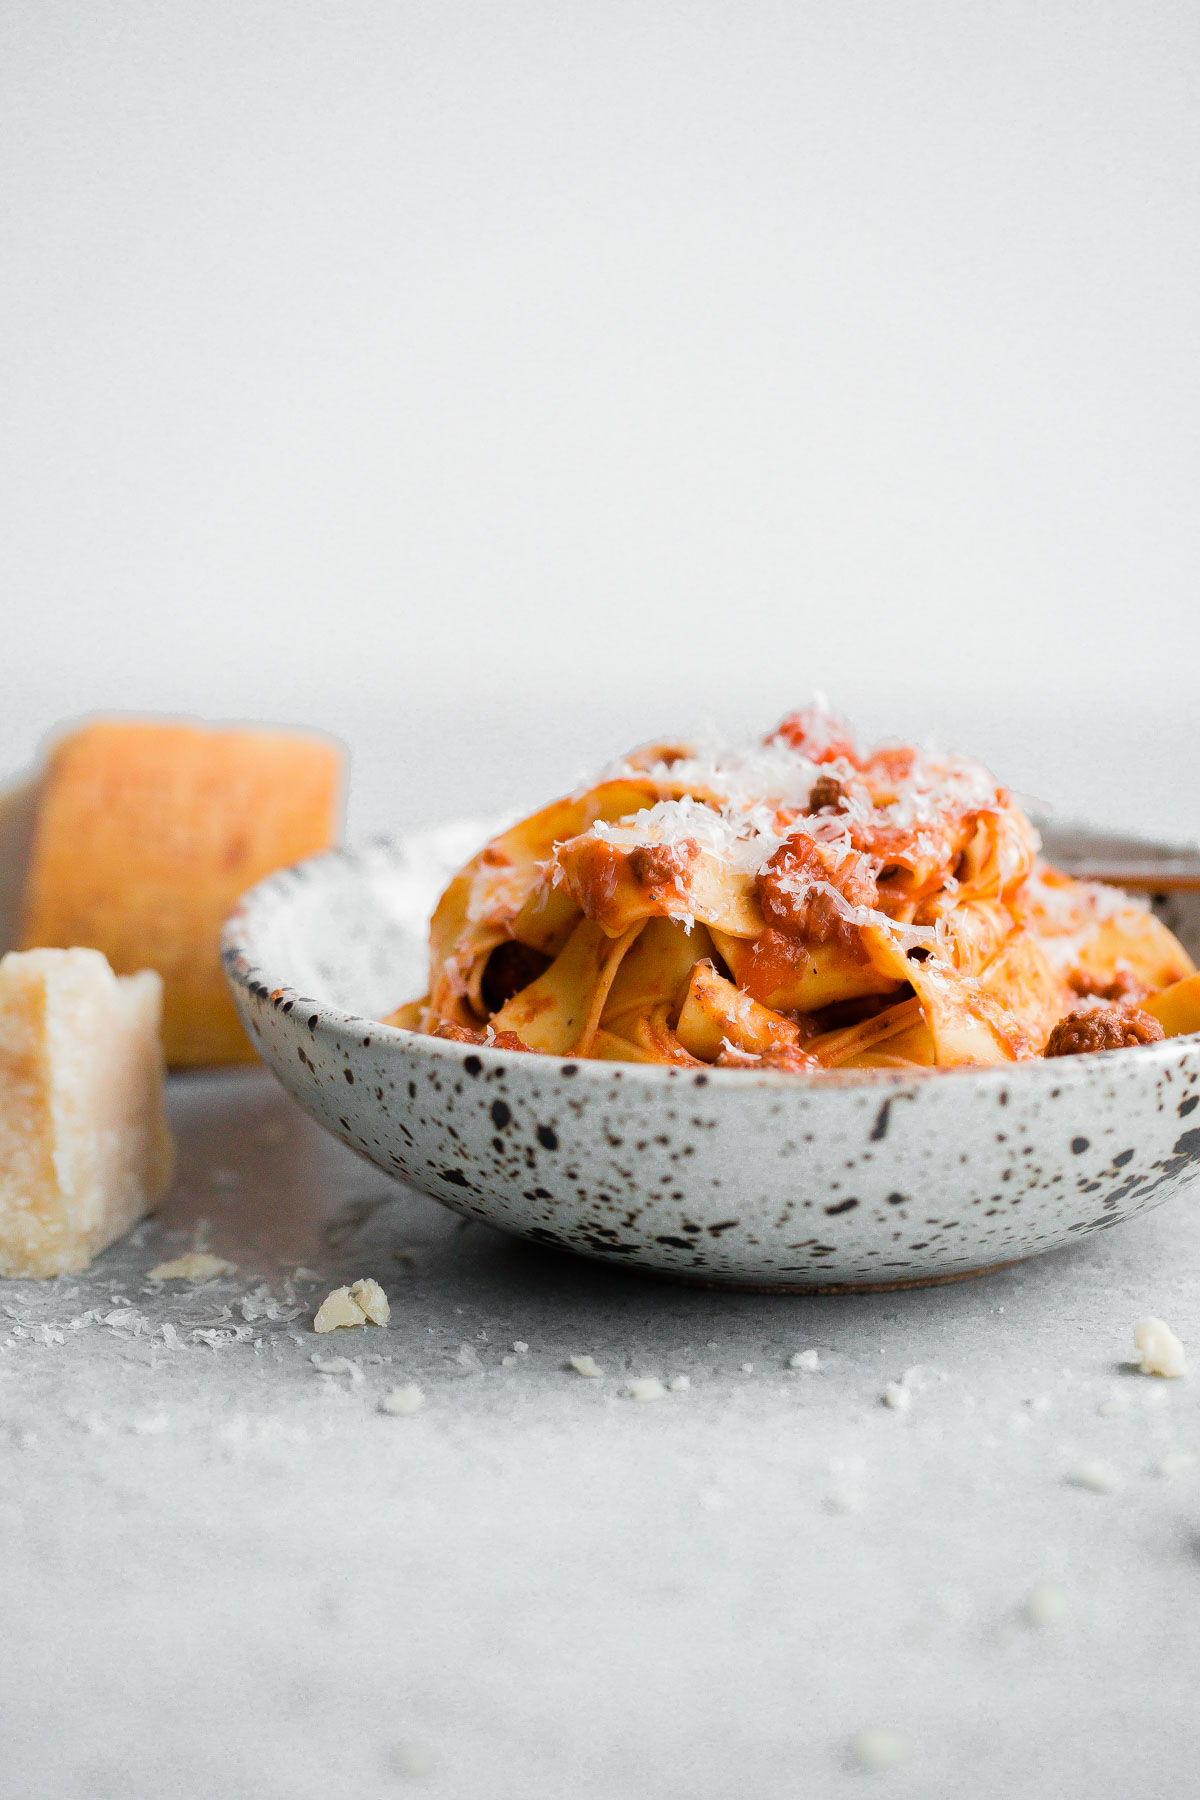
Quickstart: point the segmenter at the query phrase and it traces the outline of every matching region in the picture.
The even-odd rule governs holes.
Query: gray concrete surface
[[[1166,1477],[1162,1459],[1200,1449],[1198,1381],[1165,1384],[1131,1372],[1133,1322],[1149,1311],[1170,1319],[1200,1358],[1200,1192],[1075,1248],[967,1285],[851,1299],[733,1295],[671,1287],[522,1247],[395,1186],[318,1132],[259,1069],[173,1081],[181,1175],[165,1210],[76,1280],[0,1284],[0,1559],[5,1625],[1,1792],[12,1800],[307,1800],[339,1793],[428,1793],[432,1800],[694,1800],[848,1795],[1089,1797],[1191,1792],[1200,1740],[1200,1462]],[[389,1328],[316,1338],[312,1310],[330,1286],[363,1274],[380,1279],[393,1300]],[[196,1289],[145,1281],[157,1260],[198,1242],[237,1262],[237,1274]],[[908,1761],[868,1776],[852,1769],[850,1740],[875,1726],[905,1733]],[[647,1404],[621,1394],[629,1377],[687,1375],[691,1387]],[[386,1416],[378,1402],[396,1381],[418,1382],[426,1403],[416,1417]],[[1120,1485],[1105,1495],[1064,1479],[1084,1457],[1102,1457]],[[1065,1616],[1031,1624],[1026,1602],[1049,1582]],[[883,1387],[908,1372],[909,1411],[881,1405]],[[312,1355],[351,1357],[359,1376],[319,1374]],[[586,1351],[604,1372],[587,1381],[564,1365]],[[792,1353],[817,1348],[819,1372],[791,1369]]]
[[[903,1800],[1121,1800],[1200,1791],[1200,1464],[1159,1475],[1164,1457],[1200,1452],[1200,1191],[1078,1247],[968,1285],[855,1299],[742,1296],[670,1287],[522,1247],[402,1189],[323,1136],[259,1069],[173,1080],[180,1177],[163,1212],[76,1281],[0,1284],[0,1800],[316,1800],[357,1792],[466,1800],[822,1800],[872,1791]],[[324,719],[355,743],[354,832],[534,802],[617,743],[646,736],[668,713],[612,709],[517,722],[492,754],[487,719],[450,732],[418,717]],[[1196,836],[1195,723],[1176,711],[1115,739],[1102,719],[980,710],[934,724],[1061,812]],[[362,1274],[380,1279],[394,1306],[389,1329],[315,1338],[310,1319],[327,1288]],[[1196,1373],[1171,1385],[1130,1373],[1134,1322],[1160,1313],[1189,1342]],[[197,1242],[230,1258],[238,1274],[196,1291],[146,1283],[155,1262]],[[874,1726],[906,1733],[908,1762],[868,1776],[851,1768],[850,1740]],[[621,1396],[629,1377],[684,1375],[692,1385],[649,1404]],[[378,1411],[387,1388],[411,1380],[425,1391],[424,1410],[407,1419]],[[1082,1458],[1109,1463],[1120,1487],[1099,1495],[1064,1480]],[[1064,1616],[1037,1627],[1024,1616],[1031,1593],[1050,1583]],[[362,1376],[319,1374],[312,1355],[353,1357]],[[879,1395],[908,1370],[911,1409],[889,1410]],[[563,1366],[577,1352],[595,1356],[604,1377],[587,1381]],[[791,1370],[789,1356],[817,1348],[819,1373]]]

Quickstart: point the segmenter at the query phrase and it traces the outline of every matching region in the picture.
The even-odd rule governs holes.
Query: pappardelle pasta
[[[1074,880],[1042,862],[1034,826],[978,763],[894,744],[860,752],[847,725],[818,702],[787,717],[763,742],[731,749],[664,741],[637,750],[587,786],[495,836],[448,884],[430,923],[430,991],[387,1022],[443,1038],[575,1058],[797,1072],[984,1065],[1133,1045],[1200,1028],[1200,980],[1186,951],[1146,906],[1109,887]]]

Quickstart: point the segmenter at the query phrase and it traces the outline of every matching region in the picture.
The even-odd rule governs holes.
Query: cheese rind
[[[214,1064],[254,1059],[225,982],[218,949],[222,924],[241,894],[269,873],[329,847],[338,832],[344,755],[337,744],[316,734],[255,729],[216,729],[176,720],[134,719],[93,720],[54,745],[40,792],[20,937],[21,947],[86,945],[103,951],[119,975],[155,968],[165,981],[163,1040],[169,1064]]]
[[[146,1212],[170,1184],[174,1148],[165,1116],[160,1025],[163,984],[149,971],[119,980],[98,951],[41,949],[0,958],[0,1276],[42,1278],[80,1271]]]

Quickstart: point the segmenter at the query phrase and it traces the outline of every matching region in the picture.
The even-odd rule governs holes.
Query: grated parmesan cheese
[[[591,1378],[600,1378],[603,1372],[592,1356],[587,1354],[571,1356],[568,1360],[568,1366],[582,1377]]]
[[[356,1385],[364,1381],[364,1375],[359,1365],[345,1356],[323,1357],[318,1353],[314,1353],[310,1359],[313,1366],[320,1375],[331,1376],[345,1375],[350,1377],[352,1385]]]
[[[153,1281],[184,1280],[196,1284],[202,1283],[217,1277],[236,1273],[237,1265],[206,1252],[192,1251],[173,1259],[161,1262],[149,1271],[146,1278]]]
[[[409,1383],[396,1386],[389,1390],[380,1401],[380,1410],[388,1415],[403,1417],[411,1416],[420,1410],[424,1403],[424,1397],[421,1389],[416,1384]]]
[[[909,749],[899,766],[882,745],[859,764],[833,749],[849,740],[848,727],[815,703],[804,711],[802,749],[778,734],[764,743],[728,744],[714,738],[672,761],[635,756],[604,769],[597,781],[648,779],[676,792],[620,821],[597,820],[584,835],[624,849],[694,842],[734,873],[756,877],[802,819],[804,832],[821,844],[837,868],[856,852],[853,832],[910,839],[912,852],[936,865],[952,860],[948,836],[953,824],[976,812],[1008,813],[1008,796],[974,759]],[[797,874],[795,894],[819,893],[848,924],[885,931],[901,949],[943,950],[944,922],[918,928],[871,907],[851,905],[834,884]],[[1002,881],[1019,878],[1037,848],[1031,826],[1009,819],[994,848]],[[836,779],[841,790],[838,811],[809,812],[814,784],[822,777]],[[546,881],[553,886],[564,878],[556,856],[548,866]],[[951,893],[959,886],[952,876],[945,884]],[[692,917],[678,914],[691,929]]]

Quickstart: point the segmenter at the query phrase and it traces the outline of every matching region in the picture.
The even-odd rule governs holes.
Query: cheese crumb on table
[[[512,1345],[512,1350],[518,1354],[526,1354],[529,1350],[529,1344],[522,1340],[515,1340]]]
[[[434,1774],[439,1761],[433,1751],[421,1744],[404,1742],[394,1745],[389,1756],[393,1772],[403,1776],[422,1778]]]
[[[390,1306],[383,1288],[374,1279],[360,1279],[353,1284],[332,1291],[328,1294],[315,1315],[313,1327],[316,1332],[324,1333],[343,1328],[354,1328],[368,1324],[385,1325],[390,1317]]]
[[[859,1732],[850,1742],[849,1748],[852,1761],[862,1770],[879,1771],[898,1766],[909,1759],[912,1753],[912,1740],[905,1734],[890,1728],[878,1727]]]
[[[690,1378],[685,1374],[678,1374],[671,1377],[667,1383],[668,1390],[672,1392],[682,1392],[690,1390]]]
[[[588,1378],[599,1378],[602,1374],[602,1370],[591,1355],[584,1354],[572,1356],[568,1359],[568,1366],[581,1376]]]
[[[1040,1582],[1032,1589],[1025,1602],[1023,1609],[1024,1617],[1029,1624],[1040,1627],[1057,1623],[1065,1618],[1069,1609],[1066,1596],[1060,1587],[1050,1582]]]
[[[150,1209],[170,1185],[174,1148],[165,1116],[160,1026],[163,984],[149,971],[118,980],[100,952],[88,949],[37,949],[0,959],[0,1277],[39,1278],[79,1272]]]
[[[1176,1451],[1165,1454],[1155,1466],[1155,1473],[1162,1478],[1171,1479],[1194,1468],[1200,1460],[1194,1453],[1186,1451]]]
[[[628,1398],[643,1402],[655,1401],[665,1397],[666,1390],[661,1380],[655,1377],[632,1378],[626,1385],[625,1392]]]
[[[1130,1410],[1130,1401],[1126,1395],[1114,1393],[1101,1402],[1097,1408],[1098,1414],[1103,1417],[1114,1417],[1123,1415]]]
[[[360,1279],[352,1284],[349,1291],[351,1296],[369,1321],[380,1326],[386,1326],[390,1317],[390,1305],[387,1295],[379,1283],[373,1278]]]
[[[807,1372],[817,1372],[821,1368],[819,1353],[814,1348],[795,1353],[789,1358],[789,1367]]]
[[[230,1275],[236,1272],[237,1265],[206,1252],[192,1251],[170,1260],[159,1263],[147,1273],[147,1278],[154,1281],[185,1280],[194,1283],[201,1283],[222,1275]]]
[[[323,1357],[318,1353],[314,1353],[310,1360],[318,1373],[328,1376],[348,1375],[351,1379],[352,1385],[360,1383],[365,1379],[361,1368],[354,1362],[345,1356]]]
[[[906,1412],[911,1408],[912,1396],[910,1389],[901,1382],[890,1382],[885,1389],[881,1397],[883,1404],[894,1411]]]
[[[1067,1484],[1105,1495],[1114,1493],[1120,1486],[1120,1479],[1111,1467],[1098,1458],[1085,1458],[1072,1467],[1064,1478]]]
[[[380,1411],[393,1416],[411,1416],[420,1410],[424,1403],[424,1397],[420,1387],[412,1383],[396,1385],[384,1395],[380,1402]]]
[[[1184,1346],[1167,1324],[1159,1318],[1149,1317],[1140,1321],[1135,1328],[1135,1344],[1139,1354],[1138,1368],[1142,1374],[1158,1376],[1169,1379],[1177,1379],[1185,1375],[1187,1366]]]

